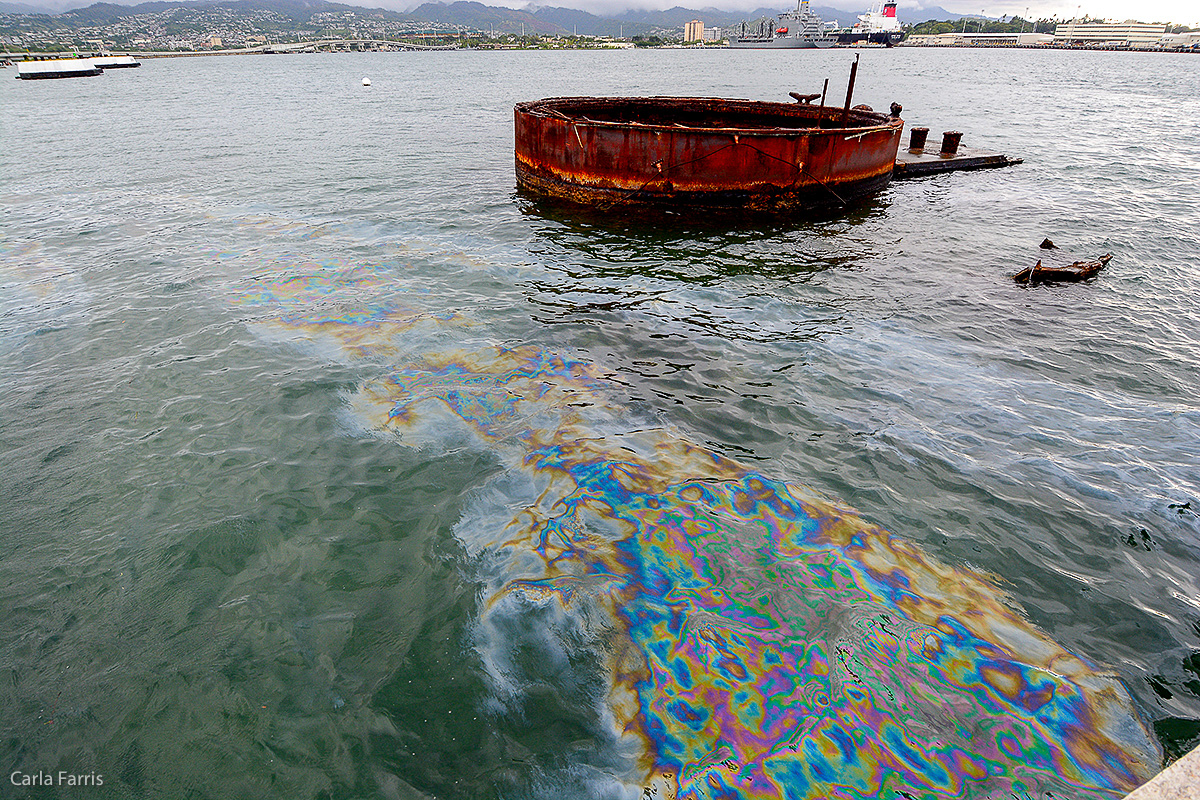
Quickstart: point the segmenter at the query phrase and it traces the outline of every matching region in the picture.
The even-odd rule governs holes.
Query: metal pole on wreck
[[[846,98],[841,120],[841,127],[847,128],[849,112],[851,107],[852,97],[860,54],[856,53],[855,60],[851,67],[848,84]]]

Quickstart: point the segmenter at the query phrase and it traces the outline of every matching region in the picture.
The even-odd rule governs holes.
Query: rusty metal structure
[[[1094,260],[1077,261],[1065,266],[1043,266],[1041,259],[1032,267],[1026,268],[1012,277],[1017,283],[1032,284],[1058,282],[1079,282],[1093,277],[1108,264],[1112,257],[1112,253],[1107,253]]]
[[[846,107],[693,97],[561,97],[522,103],[514,108],[516,177],[519,189],[538,195],[606,209],[633,204],[781,212],[847,207],[880,191],[890,181],[904,125],[899,117],[851,107],[848,90]]]

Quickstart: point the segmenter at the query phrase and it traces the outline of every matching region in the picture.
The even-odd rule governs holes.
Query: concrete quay
[[[1125,800],[1200,800],[1200,746],[1174,762],[1153,779],[1126,796]]]

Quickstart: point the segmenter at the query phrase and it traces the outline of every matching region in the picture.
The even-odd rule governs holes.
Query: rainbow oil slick
[[[286,337],[329,342],[349,359],[394,354],[398,337],[423,323],[445,323],[458,319],[454,312],[430,312],[414,306],[405,299],[397,299],[390,270],[379,264],[348,266],[341,260],[295,263],[284,275],[277,272],[253,280],[234,300],[243,306],[268,310],[267,315],[255,321]],[[293,227],[283,227],[290,233]]]
[[[275,266],[270,275],[250,282],[239,301],[258,310],[258,324],[333,346],[343,358],[387,365],[347,400],[359,424],[413,446],[473,446],[493,453],[505,470],[479,489],[475,510],[459,521],[455,532],[475,561],[483,591],[473,636],[497,696],[519,694],[534,683],[504,633],[521,617],[553,620],[543,632],[560,648],[591,652],[608,688],[598,699],[617,766],[593,777],[608,795],[677,798],[1119,798],[1154,773],[1162,757],[1116,676],[1065,651],[1016,612],[993,577],[940,562],[910,542],[863,521],[850,509],[698,446],[669,426],[633,413],[619,401],[616,385],[597,364],[543,346],[475,341],[469,318],[431,310],[419,289],[402,290],[390,266],[310,262]],[[271,230],[304,237],[304,231],[273,221]]]
[[[44,249],[37,241],[0,239],[0,340],[12,337],[14,342],[36,331],[61,327],[88,318],[90,293],[75,266],[47,257]]]

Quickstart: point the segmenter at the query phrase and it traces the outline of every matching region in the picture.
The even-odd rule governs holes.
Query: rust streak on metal
[[[852,63],[848,82],[846,98],[841,120],[843,128],[847,125],[852,99],[860,53],[856,53],[854,62]]]

